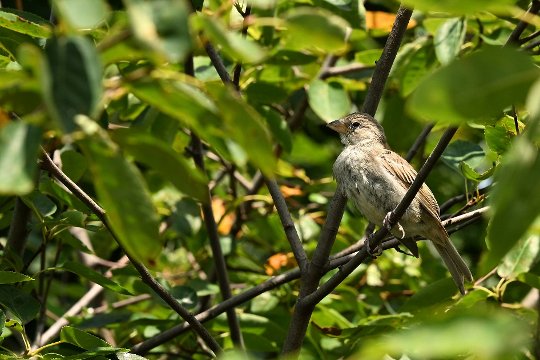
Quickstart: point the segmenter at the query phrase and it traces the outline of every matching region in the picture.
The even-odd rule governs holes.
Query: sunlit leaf
[[[103,347],[110,347],[110,344],[94,335],[70,326],[64,326],[60,332],[60,339],[65,342],[73,345],[77,346],[86,350],[90,350]]]
[[[321,80],[314,80],[309,84],[308,91],[308,97],[309,103],[313,111],[326,122],[330,122],[346,115],[351,111],[351,104],[347,93],[343,88],[341,84],[337,82],[328,82]]]
[[[526,54],[510,48],[488,48],[451,63],[423,80],[412,95],[408,104],[409,112],[419,118],[439,121],[443,123],[450,123],[457,124],[479,118],[487,118],[498,115],[503,109],[512,104],[524,103],[529,87],[538,78],[540,71]]]
[[[499,276],[507,278],[515,277],[520,274],[528,272],[536,259],[540,249],[540,237],[536,234],[531,234],[526,236],[516,243],[512,249],[507,253],[502,262],[497,269],[497,272]]]
[[[445,12],[457,14],[473,14],[477,12],[500,11],[498,12],[508,10],[510,6],[515,4],[515,0],[484,0],[466,1],[444,0],[437,1],[425,0],[405,0],[403,3],[418,10],[436,12]]]
[[[35,280],[33,278],[23,274],[9,271],[0,271],[0,284],[9,284],[21,282],[31,281]]]
[[[0,27],[14,31],[18,33],[40,38],[48,38],[51,34],[51,30],[46,21],[33,14],[19,11],[12,9],[2,9],[0,12]]]
[[[107,3],[103,0],[94,0],[90,2],[85,0],[54,0],[53,4],[56,11],[61,20],[65,21],[70,26],[75,29],[92,29],[98,26],[105,21],[108,15],[109,11]]]
[[[466,21],[462,18],[452,18],[443,23],[439,28],[436,33],[433,41],[435,46],[435,52],[440,63],[445,65],[451,62],[459,54],[466,32]]]

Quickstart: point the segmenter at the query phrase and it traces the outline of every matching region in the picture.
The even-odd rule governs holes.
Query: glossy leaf
[[[516,135],[516,129],[515,124],[513,118],[505,117],[493,125],[489,125],[485,127],[484,132],[486,143],[490,149],[498,154],[502,154],[506,152],[509,148],[512,142]],[[523,130],[522,124],[518,124],[520,131]]]
[[[456,140],[449,145],[445,150],[442,156],[443,162],[456,170],[461,171],[462,163],[466,163],[471,168],[475,168],[482,164],[485,154],[482,148],[476,144],[468,141],[460,140]]]
[[[466,31],[466,21],[462,18],[452,18],[443,23],[436,32],[434,39],[435,52],[440,63],[446,65],[456,58],[459,53],[465,37]]]
[[[35,280],[32,277],[19,273],[8,271],[0,271],[0,284],[11,284],[21,282],[31,281]]]
[[[65,132],[73,132],[77,127],[74,120],[75,115],[82,114],[91,117],[96,115],[98,103],[101,99],[101,80],[102,71],[95,47],[86,37],[70,36],[50,39],[45,50],[46,56],[46,69],[43,76],[44,84],[43,84],[45,99],[50,112]]]
[[[334,53],[346,50],[345,35],[349,26],[345,20],[324,9],[303,7],[294,9],[288,12],[286,16],[286,23],[287,31],[284,46],[288,49],[299,50],[303,50],[307,49],[319,51],[326,51]]]
[[[502,263],[498,266],[497,271],[498,275],[505,278],[513,278],[523,273],[528,272],[534,263],[538,255],[540,248],[540,237],[536,234],[529,234],[516,243],[514,247],[509,251],[503,259]]]
[[[118,142],[123,150],[134,157],[135,160],[144,164],[152,168],[169,181],[180,191],[201,201],[206,201],[208,197],[208,192],[207,181],[202,173],[181,156],[165,144],[148,134],[135,132],[127,129],[119,129],[113,133],[113,139]]]
[[[322,119],[327,122],[329,122],[341,118],[349,113],[351,109],[351,104],[347,93],[339,82],[331,82],[329,83],[322,80],[313,80],[309,85],[307,93],[310,106],[313,111]]]
[[[49,26],[45,25],[46,21],[32,14],[10,9],[2,9],[0,12],[0,27],[14,31],[23,34],[39,38],[48,38],[51,34],[51,30]]]
[[[13,285],[0,285],[0,304],[4,307],[15,317],[22,323],[25,324],[34,319],[37,315],[40,308],[39,302],[33,298],[30,294]]]
[[[94,335],[70,326],[64,326],[60,332],[60,339],[65,342],[79,347],[86,350],[91,350],[104,347],[105,348],[110,347],[110,344]]]
[[[538,78],[540,71],[524,53],[510,48],[490,48],[478,52],[454,62],[432,74],[421,82],[408,103],[408,109],[410,113],[421,119],[428,119],[448,123],[458,124],[475,119],[492,117],[498,114],[509,105],[524,103],[529,87]]]
[[[96,137],[85,143],[86,152],[90,160],[90,168],[92,172],[94,185],[101,205],[105,210],[110,223],[122,246],[129,254],[145,264],[151,265],[155,264],[155,260],[161,251],[158,229],[158,218],[142,176],[136,167],[125,159],[119,151],[107,142]]]
[[[0,175],[0,194],[23,195],[33,191],[37,167],[37,158],[41,136],[41,130],[33,125],[29,125],[22,121],[13,121],[0,128]]]
[[[184,59],[191,49],[191,39],[188,26],[188,9],[185,2],[181,0],[157,0],[149,2],[142,0],[126,0],[127,11],[131,21],[132,29],[137,39],[142,42],[145,46],[164,54],[171,61],[178,62]]]
[[[83,0],[54,0],[53,4],[59,18],[67,23],[71,27],[75,29],[91,29],[95,28],[105,21],[109,14],[108,4],[103,0],[94,0],[90,2]]]

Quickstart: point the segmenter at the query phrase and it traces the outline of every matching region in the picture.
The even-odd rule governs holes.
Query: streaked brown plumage
[[[341,140],[345,147],[334,164],[333,169],[335,178],[348,197],[369,221],[379,226],[383,224],[386,215],[397,206],[416,177],[417,173],[408,162],[389,148],[383,129],[375,119],[367,114],[354,113],[342,119],[331,122],[327,126],[340,134]],[[431,240],[446,265],[461,293],[464,293],[464,280],[472,281],[472,274],[452,243],[441,223],[437,201],[428,186],[424,184],[397,225],[390,230],[398,239],[407,238],[419,235]]]

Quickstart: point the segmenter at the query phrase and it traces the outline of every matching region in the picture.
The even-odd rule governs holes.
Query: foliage
[[[283,346],[299,288],[297,265],[288,240],[295,231],[309,257],[314,253],[335,187],[330,168],[342,145],[325,123],[361,108],[398,8],[394,1],[276,0],[231,1],[137,0],[116,1],[52,0],[51,4],[29,1],[4,1],[0,13],[0,317],[2,358],[84,359],[207,358],[213,354],[189,328],[177,328],[184,321],[168,304],[159,285],[189,312],[200,313],[204,326],[224,350],[222,358],[245,358],[234,335],[231,308],[238,318],[247,354],[259,359],[277,357]],[[420,260],[394,249],[359,267],[313,310],[300,358],[469,358],[488,359],[530,358],[539,345],[533,334],[539,314],[530,301],[540,289],[539,247],[540,179],[540,93],[538,0],[533,1],[529,25],[507,43],[530,3],[510,0],[462,1],[407,0],[403,3],[416,8],[390,74],[376,117],[385,128],[389,144],[404,156],[428,121],[436,124],[411,163],[418,168],[438,141],[446,125],[459,126],[459,131],[427,181],[444,210],[461,227],[451,238],[470,266],[477,281],[462,298],[428,242],[420,242]],[[332,252],[348,249],[364,235],[367,222],[352,207],[346,209]],[[283,226],[273,204],[280,200],[263,185],[275,177],[294,226]],[[489,205],[485,219],[466,216]],[[158,283],[154,287],[140,268],[145,265]],[[221,252],[227,264],[226,277],[220,269]],[[235,308],[226,306],[230,286]],[[78,194],[62,174],[84,191]],[[326,282],[337,270],[330,270],[320,281]],[[46,154],[62,169],[56,173]],[[94,207],[84,194],[98,201]]]

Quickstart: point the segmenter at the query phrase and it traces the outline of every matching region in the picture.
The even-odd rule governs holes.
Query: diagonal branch
[[[192,326],[192,328],[216,354],[221,352],[221,348],[217,342],[195,317],[187,310],[160,284],[155,280],[144,265],[133,258],[123,249],[132,264],[139,273],[143,281],[163,300],[186,321]],[[42,148],[43,156],[41,166],[59,181],[88,207],[103,223],[117,243],[121,246],[107,219],[105,211],[88,195],[59,168],[54,163],[47,153]]]

